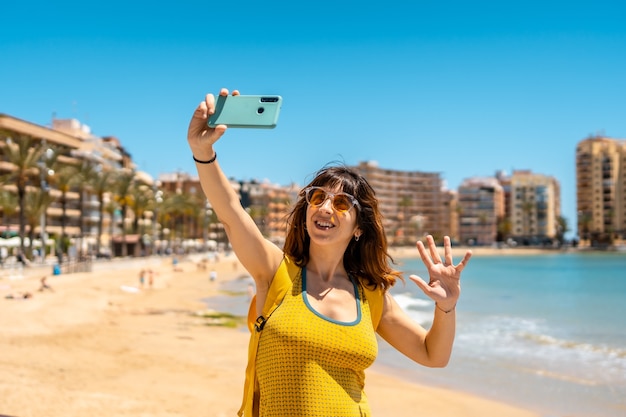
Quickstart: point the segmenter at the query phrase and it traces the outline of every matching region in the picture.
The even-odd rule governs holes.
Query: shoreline
[[[182,271],[174,271],[170,258],[152,258],[95,262],[93,272],[50,276],[48,268],[27,268],[22,279],[0,278],[0,324],[5,333],[0,342],[0,373],[5,376],[0,380],[1,414],[14,417],[45,416],[50,417],[91,415],[95,417],[107,415],[168,417],[197,415],[212,416],[235,416],[241,400],[249,334],[244,325],[234,328],[212,326],[200,314],[208,310],[202,299],[222,294],[219,285],[236,279],[246,273],[233,255],[203,269],[191,257],[183,260],[177,265]],[[459,391],[420,385],[400,379],[375,363],[367,372],[366,390],[374,416],[412,415],[415,409],[430,417],[494,417],[504,415],[511,417],[539,417],[534,412]],[[139,271],[146,266],[156,271],[153,288],[139,289]],[[6,294],[29,290],[34,295],[28,299],[5,299]],[[53,291],[37,291],[41,274],[46,274]],[[214,283],[209,280],[209,273],[214,267],[218,275]]]
[[[547,255],[562,254],[576,252],[585,252],[585,250],[568,248],[566,249],[551,249],[524,247],[517,248],[505,247],[501,248],[485,246],[476,246],[472,247],[466,246],[453,246],[452,251],[453,259],[460,260],[468,250],[472,252],[472,256],[526,256]],[[419,254],[415,246],[403,246],[401,247],[391,247],[389,250],[390,255],[395,259],[410,258],[418,258]],[[440,247],[440,253],[443,253]]]

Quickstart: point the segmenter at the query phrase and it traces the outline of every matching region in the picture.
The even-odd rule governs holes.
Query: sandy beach
[[[178,265],[179,271],[174,271],[169,257],[122,261],[103,261],[95,264],[93,272],[50,276],[48,268],[26,268],[21,279],[4,275],[0,279],[0,326],[3,336],[0,341],[0,417],[121,416],[149,417],[208,416],[235,416],[240,404],[247,353],[248,332],[245,328],[208,325],[208,320],[199,314],[208,309],[201,299],[219,293],[220,282],[236,279],[246,273],[233,256],[201,270],[192,259],[183,259]],[[537,414],[505,404],[442,388],[411,384],[384,373],[376,365],[367,373],[367,390],[374,416],[483,417],[533,417]],[[139,288],[139,270],[150,267],[155,272],[153,288]],[[45,274],[53,290],[39,291],[40,277]],[[26,291],[33,295],[29,299],[5,298]],[[209,272],[214,267],[217,273],[216,282],[210,282]]]

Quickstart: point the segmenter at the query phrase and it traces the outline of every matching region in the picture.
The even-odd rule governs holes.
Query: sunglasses
[[[344,192],[334,193],[329,192],[320,187],[312,186],[304,190],[307,203],[314,207],[320,207],[329,197],[331,200],[332,206],[334,210],[340,213],[345,213],[355,206],[360,209],[360,205],[356,198],[349,194]]]

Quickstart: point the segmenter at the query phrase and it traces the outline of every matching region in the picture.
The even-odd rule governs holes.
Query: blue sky
[[[626,139],[626,6],[620,1],[566,2],[436,1],[321,1],[310,3],[289,1],[155,2],[113,0],[106,2],[16,2],[3,6],[0,28],[0,112],[42,125],[50,125],[51,118],[75,118],[90,126],[94,135],[118,137],[141,169],[151,174],[179,171],[196,173],[186,142],[186,127],[193,110],[207,92],[218,92],[220,87],[237,88],[244,94],[281,94],[284,100],[278,127],[272,130],[229,130],[216,146],[222,166],[228,175],[241,179],[266,179],[281,184],[306,183],[320,166],[338,160],[351,165],[374,159],[382,168],[439,172],[453,190],[468,176],[492,176],[498,170],[528,169],[557,178],[561,182],[563,214],[574,228],[576,223],[575,178],[575,144],[593,133]]]

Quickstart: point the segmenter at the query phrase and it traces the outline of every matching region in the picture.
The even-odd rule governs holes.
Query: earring
[[[355,241],[358,242],[360,238],[360,235],[355,235]]]

